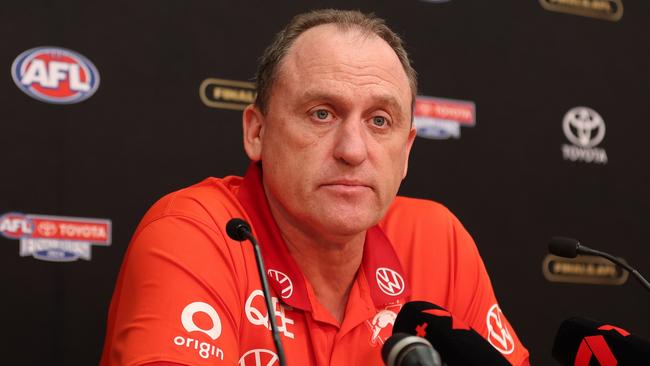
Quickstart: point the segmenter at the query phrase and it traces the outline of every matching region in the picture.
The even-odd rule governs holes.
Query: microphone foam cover
[[[557,332],[552,349],[552,356],[562,365],[569,365],[573,366],[580,349],[584,348],[583,352],[587,351],[593,353],[592,357],[598,359],[603,353],[610,354],[615,358],[619,366],[635,365],[650,365],[650,341],[649,341],[608,323],[579,317],[574,317],[563,321]]]
[[[228,235],[231,239],[239,241],[243,241],[247,239],[246,232],[251,232],[250,226],[247,222],[242,219],[238,218],[233,218],[227,223],[226,227],[226,231]]]
[[[398,314],[393,327],[393,334],[400,332],[417,335],[427,339],[439,354],[443,362],[450,366],[504,366],[510,364],[505,357],[477,332],[461,322],[460,319],[454,319],[450,313],[440,306],[424,301],[413,301],[405,304]]]
[[[570,238],[564,237],[552,237],[548,245],[548,249],[550,253],[561,257],[568,258],[575,258],[577,255],[577,250],[580,245],[578,240]]]

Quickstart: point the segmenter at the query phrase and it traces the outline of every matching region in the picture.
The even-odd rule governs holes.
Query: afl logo
[[[15,83],[23,92],[36,99],[44,102],[58,104],[71,104],[80,102],[92,96],[98,88],[100,80],[99,73],[90,60],[75,52],[67,49],[56,47],[37,47],[24,52],[15,59],[12,65],[12,76]]]
[[[7,238],[12,239],[20,239],[24,237],[29,237],[33,234],[34,224],[26,215],[18,213],[8,213],[0,216],[0,233]]]

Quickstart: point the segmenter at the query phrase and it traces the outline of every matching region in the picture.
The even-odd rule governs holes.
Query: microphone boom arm
[[[650,283],[635,269],[626,263],[615,257],[607,253],[592,249],[582,245],[578,244],[576,249],[579,254],[585,254],[599,256],[603,257],[609,260],[619,266],[625,269],[633,275],[639,282],[639,283],[649,291],[650,291]]]

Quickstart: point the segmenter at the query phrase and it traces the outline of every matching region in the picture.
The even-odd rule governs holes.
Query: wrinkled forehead
[[[279,86],[289,87],[297,92],[315,87],[312,83],[323,78],[332,78],[349,77],[359,81],[360,86],[375,87],[385,87],[386,91],[394,93],[398,101],[407,109],[411,108],[412,91],[407,75],[396,53],[385,40],[371,32],[364,31],[358,27],[342,28],[332,24],[327,24],[314,27],[306,31],[296,39],[278,66],[273,87]]]
[[[358,26],[344,26],[336,24],[324,24],[310,28],[297,37],[279,63],[278,72],[293,72],[297,70],[288,69],[288,65],[303,67],[315,62],[324,61],[338,62],[342,63],[365,62],[369,64],[390,61],[393,65],[401,68],[401,64],[396,54],[386,41],[375,34]],[[371,53],[366,52],[369,48],[373,49]]]

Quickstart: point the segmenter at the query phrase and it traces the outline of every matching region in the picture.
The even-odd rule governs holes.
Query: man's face
[[[321,25],[307,31],[298,37],[279,67],[278,74],[271,92],[266,116],[251,106],[244,114],[245,147],[250,159],[262,161],[264,186],[274,217],[308,234],[324,238],[358,234],[377,223],[383,216],[394,198],[407,169],[407,160],[415,134],[410,122],[411,114],[411,92],[408,79],[397,56],[387,43],[375,35],[364,36],[357,30],[342,31],[331,25]]]

